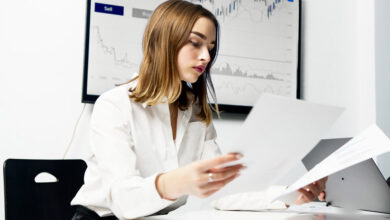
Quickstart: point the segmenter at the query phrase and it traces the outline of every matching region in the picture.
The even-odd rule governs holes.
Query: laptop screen
[[[311,169],[317,164],[327,157],[346,143],[352,138],[338,138],[336,139],[324,139],[319,142],[302,160],[302,162],[307,170]]]

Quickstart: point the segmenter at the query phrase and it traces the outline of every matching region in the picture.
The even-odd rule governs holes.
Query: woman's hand
[[[156,180],[156,187],[162,199],[174,200],[183,195],[187,195],[188,194],[203,198],[210,196],[238,176],[239,172],[244,166],[241,164],[225,167],[220,167],[225,163],[235,161],[241,158],[242,154],[229,154],[206,160],[202,160],[191,163],[183,167],[159,175]]]
[[[294,204],[298,205],[309,202],[313,201],[317,196],[320,201],[325,201],[325,192],[327,177],[325,177],[323,178],[298,190],[298,191],[300,194]]]

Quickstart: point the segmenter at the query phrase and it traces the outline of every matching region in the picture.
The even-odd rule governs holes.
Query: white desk
[[[270,220],[356,220],[390,220],[390,214],[384,214],[360,211],[349,211],[338,208],[328,207],[314,203],[310,203],[303,206],[291,207],[290,209],[278,211],[264,211],[260,212],[244,211],[231,211],[205,210],[182,213],[174,213],[166,215],[146,217],[141,220],[207,220],[257,220],[261,219]]]
[[[378,215],[374,214],[372,215],[350,214],[317,214],[311,213],[301,214],[297,213],[277,212],[258,212],[236,211],[227,211],[207,210],[202,211],[183,213],[175,215],[171,215],[157,216],[142,218],[144,220],[184,220],[250,220],[257,220],[261,219],[272,220],[356,220],[354,219],[363,220],[388,220],[390,217],[390,215]]]

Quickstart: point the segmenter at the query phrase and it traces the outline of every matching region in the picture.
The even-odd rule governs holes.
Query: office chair
[[[75,212],[75,207],[70,206],[70,202],[77,192],[83,183],[83,177],[87,166],[83,160],[41,160],[19,159],[9,159],[4,162],[4,186],[5,220],[66,220],[70,220]],[[36,175],[43,173],[51,173],[56,178],[56,182],[35,182]]]

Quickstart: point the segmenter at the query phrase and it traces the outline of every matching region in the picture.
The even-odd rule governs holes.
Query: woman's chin
[[[198,80],[199,76],[197,75],[198,76],[194,76],[188,77],[182,80],[188,83],[194,83]]]

